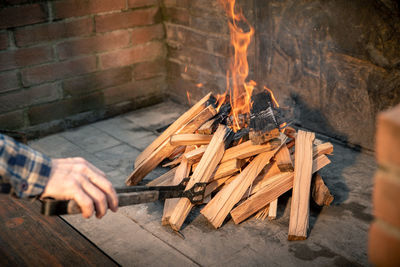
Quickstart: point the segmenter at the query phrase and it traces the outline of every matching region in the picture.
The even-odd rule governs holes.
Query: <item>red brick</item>
[[[165,17],[167,21],[183,25],[187,25],[188,27],[190,20],[190,15],[187,9],[178,8],[174,7],[168,7],[164,9],[165,15]]]
[[[378,163],[383,164],[390,164],[397,165],[398,168],[400,168],[400,104],[395,107],[387,111],[383,112],[378,115],[377,122],[376,145],[376,156]]]
[[[400,174],[396,174],[393,172],[383,170],[379,170],[375,176],[375,182],[373,198],[374,208],[374,213],[375,217],[382,219],[391,224],[399,228],[400,228],[400,197],[399,199],[400,191]]]
[[[1,129],[10,130],[14,130],[19,129],[24,127],[24,112],[21,110],[17,110],[19,111],[16,111],[5,113],[0,114],[0,121]]]
[[[9,42],[8,38],[8,34],[7,32],[3,32],[1,33],[0,34],[0,50],[3,50],[8,48]]]
[[[163,3],[166,7],[172,7],[170,6],[179,7],[187,7],[185,8],[189,7],[189,1],[191,0],[164,0]]]
[[[158,7],[154,7],[152,8],[142,9],[110,14],[103,15],[95,17],[96,25],[96,32],[105,32],[114,30],[119,29],[129,28],[137,26],[141,26],[153,24],[161,22],[161,15]]]
[[[19,109],[36,104],[54,101],[60,97],[60,90],[59,85],[55,84],[45,84],[38,86],[29,88],[0,95],[0,103],[2,103],[0,106],[0,113],[6,112]]]
[[[14,71],[10,72],[4,72],[0,73],[0,93],[5,92],[11,90],[17,89],[17,88],[21,87],[19,80],[18,73]]]
[[[157,0],[128,0],[128,7],[133,8],[148,6],[156,5],[158,4]]]
[[[93,20],[90,18],[85,18],[66,22],[64,21],[53,23],[37,25],[23,28],[15,30],[15,34],[16,44],[19,46],[25,46],[35,44],[42,42],[46,42],[66,38],[78,36],[87,36],[93,32]]]
[[[139,80],[152,78],[153,77],[162,75],[166,75],[166,71],[165,60],[155,60],[157,61],[145,62],[136,64],[133,69],[133,75],[135,80]]]
[[[70,77],[75,75],[87,73],[92,72],[96,70],[96,56],[91,56],[89,57],[81,58],[69,61],[59,62],[29,68],[22,71],[22,81],[25,86],[61,79]]]
[[[108,105],[129,101],[134,102],[136,98],[144,97],[152,95],[162,95],[166,88],[166,84],[164,76],[159,78],[139,81],[129,83],[119,86],[111,88],[104,90],[104,96],[105,104]]]
[[[369,244],[368,253],[370,262],[377,266],[400,266],[400,236],[399,229],[393,229],[383,223],[379,222],[374,222],[371,226],[369,234]]]
[[[126,0],[83,0],[85,1],[79,0],[65,0],[61,1],[54,2],[53,7],[55,18],[68,18],[75,17],[104,12],[111,11],[120,10],[126,8]]]
[[[31,4],[33,5],[28,5],[13,7],[9,7],[0,9],[0,29],[10,28],[20,26],[33,24],[46,21],[47,19],[47,12],[44,5],[38,4]]]
[[[110,50],[127,47],[130,42],[130,37],[128,31],[118,31],[110,33],[76,40],[68,41],[62,43],[57,46],[57,51],[60,59],[64,59],[77,56]]]
[[[47,122],[54,120],[67,118],[69,116],[87,111],[95,110],[100,109],[104,106],[104,102],[102,93],[95,93],[88,95],[82,96],[75,98],[69,98],[55,102],[38,105],[29,108],[28,112],[28,116],[30,124],[34,125]]]
[[[43,47],[38,47],[18,49],[17,50],[7,51],[0,53],[0,71],[12,69],[20,67],[23,67],[36,64],[45,63],[51,61],[53,58],[52,50],[51,47],[47,47],[41,46]]]
[[[148,42],[157,39],[162,39],[164,36],[164,29],[162,24],[158,24],[158,25],[149,26],[145,27],[135,28],[132,31],[132,42],[135,46],[135,44],[140,44]]]
[[[148,43],[144,45],[136,46],[131,48],[108,53],[100,56],[100,60],[102,68],[106,69],[120,66],[124,66],[146,61],[151,61],[157,58],[165,56],[165,49],[163,44],[159,42],[151,42],[153,43]]]
[[[80,95],[85,94],[91,91],[97,90],[126,83],[132,80],[132,72],[131,67],[122,67],[124,68],[110,69],[105,71],[101,71],[94,73],[67,80],[63,82],[63,88],[65,93],[72,95]]]

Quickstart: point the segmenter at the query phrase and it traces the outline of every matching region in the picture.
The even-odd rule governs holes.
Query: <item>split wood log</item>
[[[242,222],[253,214],[266,206],[293,187],[294,172],[287,172],[285,173],[280,173],[273,176],[268,176],[268,172],[264,175],[268,178],[262,180],[252,188],[250,195],[251,195],[247,200],[243,202],[230,212],[233,219],[236,224]],[[327,157],[325,155],[321,155],[313,160],[313,165],[316,165],[315,172],[326,165],[319,163],[321,162],[326,162]],[[282,188],[279,186],[283,186]]]
[[[210,179],[215,169],[222,158],[225,150],[226,140],[229,136],[231,134],[231,130],[224,125],[220,125],[214,134],[212,139],[197,167],[193,173],[191,178],[187,185],[186,189],[190,189],[195,183],[202,182],[209,182]],[[181,198],[172,213],[169,221],[171,226],[175,231],[179,231],[182,225],[190,211],[193,205],[187,198]]]
[[[227,149],[221,161],[221,163],[225,162],[229,160],[237,158],[238,159],[243,159],[256,155],[261,154],[259,153],[270,151],[275,149],[281,145],[281,139],[276,139],[272,140],[266,144],[260,145],[253,145],[251,141],[251,140],[245,142],[236,146]]]
[[[328,206],[333,202],[334,198],[330,193],[329,189],[328,189],[319,173],[315,173],[313,176],[312,185],[312,197],[315,203],[320,206]]]
[[[173,181],[173,184],[177,185],[177,184],[181,183],[184,178],[188,177],[188,176],[190,172],[190,165],[189,165],[187,160],[183,159],[179,166],[177,167]],[[167,199],[165,200],[163,213],[162,220],[162,225],[168,225],[169,223],[169,219],[171,215],[179,200],[179,198],[175,198],[171,199]]]
[[[269,216],[269,211],[270,205],[267,205],[264,209],[260,210],[255,216],[256,219],[260,219],[260,220],[264,221],[267,216]]]
[[[187,159],[190,164],[193,164],[199,161],[205,152],[207,148],[207,146],[202,146],[198,148],[189,152],[183,154],[183,157]]]
[[[148,185],[146,186],[154,186],[169,185],[173,185],[172,182],[176,172],[177,168],[173,168],[164,174],[146,184]]]
[[[219,179],[227,176],[232,175],[240,171],[240,170],[244,163],[244,160],[237,159],[234,159],[227,161],[218,165],[216,170],[211,179],[211,181]]]
[[[182,156],[180,156],[180,157],[172,161],[162,165],[162,167],[172,167],[177,165],[181,163],[182,159]]]
[[[229,185],[224,187],[201,211],[201,212],[216,229],[221,226],[224,220],[234,206],[241,198],[246,191],[250,186],[254,180],[269,162],[279,148],[279,147],[271,151],[264,152],[256,156],[248,165]],[[281,143],[285,143],[287,137],[282,134],[281,137]]]
[[[295,148],[295,167],[293,185],[293,191],[292,196],[290,218],[289,225],[288,240],[304,240],[307,238],[307,234],[309,223],[309,212],[310,190],[313,167],[313,142],[315,138],[315,133],[299,130],[297,134]]]
[[[313,156],[316,157],[322,154],[332,154],[333,152],[333,145],[329,142],[325,142],[327,143],[323,143],[316,146],[314,146],[313,151]]]
[[[156,150],[139,164],[134,170],[125,182],[129,186],[135,185],[139,182],[159,164],[174,151],[175,147],[170,144],[168,138],[163,144],[159,146]],[[216,110],[210,105],[209,105],[199,113],[190,121],[185,125],[178,130],[178,132],[183,134],[188,133],[192,133],[198,129],[204,122],[208,120],[216,114]]]
[[[179,146],[198,145],[207,145],[211,141],[212,135],[194,134],[175,134],[177,135],[172,135],[170,139],[170,144],[174,146]]]
[[[285,134],[291,139],[295,139],[296,134],[296,130],[293,128],[289,126],[287,126],[284,131]]]
[[[197,132],[200,134],[204,134],[208,135],[213,134],[218,126],[218,123],[216,123],[216,119],[212,119],[206,122],[199,128]]]
[[[180,157],[181,155],[181,154],[185,152],[186,148],[185,146],[180,146],[176,148],[175,148],[174,152],[167,158],[172,161],[173,160],[174,160]]]
[[[294,174],[290,172],[285,172],[272,177],[267,181],[269,181],[268,186],[263,187],[262,189],[245,201],[232,210],[230,213],[235,224],[237,224],[243,221],[253,214],[267,205],[276,199],[281,195],[291,189],[293,185],[293,178]]]
[[[291,158],[291,156],[289,150],[286,145],[283,145],[280,149],[275,156],[275,160],[277,164],[277,165],[281,172],[287,172],[294,171],[293,164]]]
[[[145,160],[151,155],[152,155],[154,151],[166,141],[174,134],[185,125],[198,115],[202,111],[208,106],[210,101],[213,102],[214,97],[209,93],[176,120],[159,136],[136,158],[135,163],[135,168],[137,167]]]
[[[268,217],[269,220],[273,220],[276,219],[277,213],[278,202],[278,198],[277,198],[269,204],[269,208]]]
[[[206,186],[205,193],[205,194],[203,195],[208,196],[218,188],[227,182],[227,181],[235,178],[235,176],[229,176],[216,180],[213,181]]]

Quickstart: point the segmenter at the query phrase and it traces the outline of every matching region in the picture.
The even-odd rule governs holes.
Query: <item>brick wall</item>
[[[158,0],[71,0],[49,1],[5,0],[0,3],[0,129],[23,129],[34,135],[43,131],[53,131],[85,122],[99,119],[128,110],[160,101],[165,89],[165,65],[166,51],[164,39],[164,28]]]
[[[274,91],[280,104],[286,107],[295,123],[309,129],[370,150],[374,150],[375,117],[378,112],[400,103],[400,14],[400,6],[396,0],[336,1],[312,0],[290,0],[286,1],[274,0],[237,0],[235,4],[242,9],[246,17],[255,28],[255,34],[248,58],[250,65],[250,79],[255,80],[262,88],[264,84]],[[198,99],[208,91],[223,92],[226,86],[225,75],[230,52],[229,33],[226,17],[217,0],[163,0],[168,50],[168,73],[169,93],[175,98],[186,101],[186,91],[189,91],[194,99]]]
[[[396,107],[378,115],[376,142],[376,156],[379,167],[375,176],[375,180],[373,200],[375,220],[371,226],[369,236],[369,258],[372,263],[377,266],[400,266],[400,197],[399,199],[400,192],[400,104]]]

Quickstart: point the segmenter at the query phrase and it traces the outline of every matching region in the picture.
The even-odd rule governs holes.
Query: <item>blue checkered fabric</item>
[[[33,197],[41,194],[48,181],[51,169],[51,159],[27,146],[17,142],[10,137],[0,134],[0,183],[3,188],[11,187],[16,195],[19,197]]]

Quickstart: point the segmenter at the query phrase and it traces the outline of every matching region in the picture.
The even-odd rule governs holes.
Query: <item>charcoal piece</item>
[[[267,91],[263,91],[252,96],[252,105],[250,115],[250,128],[249,137],[252,141],[253,144],[258,145],[263,144],[274,138],[277,138],[279,135],[279,125],[275,115],[277,112],[273,104],[270,93]]]

